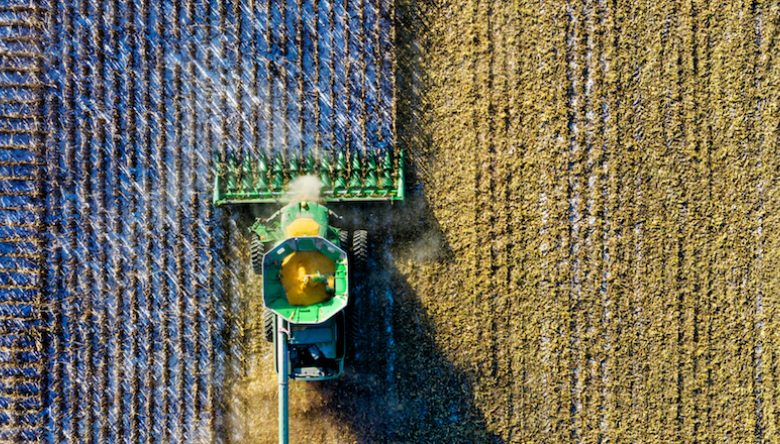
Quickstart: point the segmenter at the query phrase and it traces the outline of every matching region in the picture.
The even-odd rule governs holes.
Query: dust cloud
[[[293,180],[289,183],[288,190],[286,197],[291,203],[308,201],[309,202],[316,202],[320,201],[321,191],[322,185],[318,177],[313,175],[304,175]]]

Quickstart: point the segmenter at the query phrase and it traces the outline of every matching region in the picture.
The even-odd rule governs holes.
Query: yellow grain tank
[[[282,260],[280,277],[289,304],[296,306],[309,306],[326,300],[330,297],[328,286],[333,287],[332,276],[328,283],[314,281],[305,277],[316,275],[326,275],[331,276],[335,273],[335,263],[319,251],[299,251],[291,254]],[[321,227],[312,219],[303,217],[296,220],[285,228],[285,234],[288,238],[302,236],[318,236]]]

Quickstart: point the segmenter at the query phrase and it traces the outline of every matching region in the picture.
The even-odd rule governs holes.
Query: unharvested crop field
[[[262,74],[240,54],[266,59],[276,50],[259,46],[262,12],[295,28],[288,11],[346,28],[352,20],[394,20],[394,32],[372,36],[379,59],[365,59],[344,85],[330,93],[362,98],[333,104],[333,116],[360,108],[360,118],[332,133],[359,148],[394,139],[409,158],[407,203],[336,207],[351,228],[371,229],[374,270],[360,296],[364,328],[357,356],[339,381],[291,393],[291,443],[409,443],[780,442],[780,145],[779,6],[773,2],[635,1],[347,1],[335,16],[310,15],[331,1],[227,2],[15,1],[0,6],[0,289],[0,442],[125,442],[272,443],[276,438],[276,379],[262,331],[256,278],[249,273],[246,230],[251,214],[211,207],[211,162],[215,153],[257,151],[265,141],[284,139],[284,150],[321,143],[322,118],[310,127],[263,119],[262,99],[241,91],[261,90]],[[271,113],[304,123],[325,105],[308,108],[270,100]],[[304,96],[318,85],[291,75],[265,90]],[[276,48],[291,59],[279,72],[312,69],[306,56]],[[395,97],[381,79],[390,67],[395,70]],[[348,33],[343,57],[362,46]]]

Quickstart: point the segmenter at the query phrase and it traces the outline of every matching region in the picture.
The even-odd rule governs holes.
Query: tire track
[[[475,245],[479,246],[475,255],[474,270],[474,287],[490,288],[489,291],[474,291],[475,302],[472,325],[482,327],[478,329],[478,344],[474,351],[480,364],[475,375],[474,394],[478,404],[493,398],[492,387],[496,378],[495,358],[494,353],[496,349],[496,329],[494,312],[496,300],[498,296],[495,285],[495,265],[494,248],[495,230],[493,205],[495,156],[495,138],[494,105],[491,101],[491,93],[494,87],[495,47],[492,31],[495,25],[495,12],[490,1],[476,0],[475,39],[474,43],[476,55],[473,76],[473,82],[475,86],[474,109],[475,114],[473,122],[476,145],[482,148],[475,153],[476,172],[475,177]]]
[[[508,340],[511,334],[510,323],[513,302],[512,293],[509,289],[510,283],[508,262],[509,250],[508,245],[512,238],[509,228],[509,205],[511,160],[497,154],[509,151],[510,140],[506,137],[511,125],[508,119],[509,105],[508,75],[507,68],[508,50],[506,40],[510,24],[507,14],[509,7],[501,2],[491,2],[490,6],[494,18],[489,31],[494,50],[491,65],[490,110],[493,128],[492,175],[491,211],[493,215],[492,225],[495,232],[492,238],[491,252],[493,265],[493,312],[502,314],[494,317],[493,323],[491,359],[493,364],[493,377],[495,381],[493,385],[491,398],[499,400],[497,408],[494,413],[497,418],[497,434],[509,435],[511,411],[510,387],[511,383],[508,377],[512,363],[508,351],[511,345]],[[494,179],[504,177],[505,181]]]
[[[682,357],[679,364],[678,413],[681,417],[681,435],[683,439],[694,440],[704,438],[698,435],[700,427],[701,382],[697,367],[697,357],[699,346],[698,317],[701,310],[700,301],[694,295],[701,282],[694,270],[706,268],[696,242],[706,238],[707,234],[701,221],[705,221],[706,213],[702,213],[702,206],[706,205],[706,190],[686,186],[682,179],[685,197],[682,212],[682,230],[683,246],[680,253],[682,261],[680,277],[681,287],[680,329],[678,333],[678,344]],[[679,71],[682,75],[680,93],[682,104],[677,119],[681,121],[681,157],[684,161],[682,175],[699,184],[703,179],[699,174],[702,168],[700,154],[701,146],[697,141],[697,125],[701,118],[698,108],[703,104],[698,86],[707,81],[706,77],[699,77],[699,55],[700,11],[691,3],[681,5],[678,44],[681,49]]]

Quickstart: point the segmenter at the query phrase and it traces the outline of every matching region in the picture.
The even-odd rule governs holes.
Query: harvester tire
[[[349,238],[349,234],[347,230],[340,230],[339,232],[339,236],[340,248],[346,252],[348,252],[349,247],[348,244]]]
[[[350,289],[351,296],[347,314],[346,331],[348,347],[348,355],[350,359],[354,359],[356,353],[357,345],[362,339],[363,333],[361,301],[364,297],[365,285],[364,281],[368,263],[369,246],[368,239],[368,233],[364,230],[354,230],[352,237],[352,260],[351,264]]]
[[[354,262],[354,275],[361,276],[366,272],[368,261],[369,247],[367,230],[355,230],[353,233],[353,242],[352,246]]]
[[[346,312],[347,317],[346,328],[346,335],[348,356],[351,361],[354,358],[358,343],[362,337],[362,322],[359,313],[358,314],[354,305]]]
[[[258,275],[262,274],[262,266],[264,251],[264,245],[260,239],[257,233],[253,232],[250,235],[250,243],[251,263],[253,272]]]
[[[264,308],[263,316],[264,326],[264,330],[265,338],[267,342],[273,342],[275,333],[274,328],[274,313],[269,310]]]

